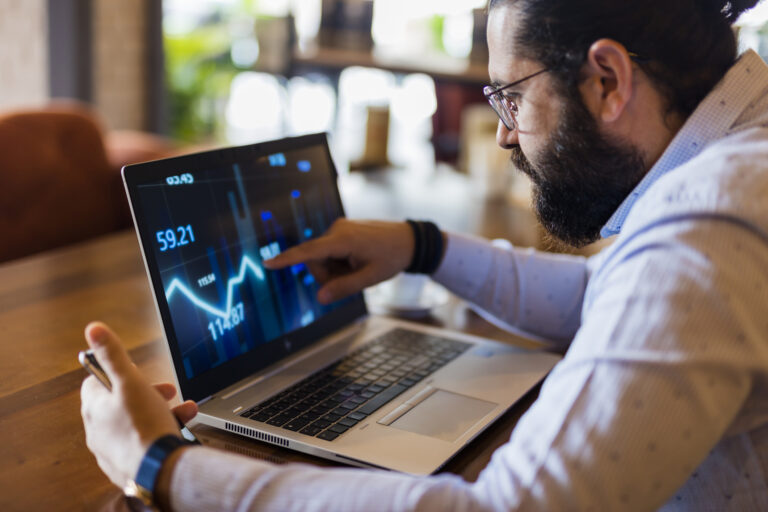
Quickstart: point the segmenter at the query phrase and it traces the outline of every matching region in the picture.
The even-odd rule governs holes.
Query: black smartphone
[[[101,366],[92,351],[93,350],[87,350],[85,351],[80,351],[78,355],[78,360],[83,367],[109,390],[111,391],[112,387],[111,383],[106,373]],[[189,441],[200,444],[198,440],[190,430],[177,418],[176,418],[182,437]]]

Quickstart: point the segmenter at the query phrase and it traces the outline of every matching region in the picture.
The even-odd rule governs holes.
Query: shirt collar
[[[639,198],[663,175],[687,162],[700,153],[708,144],[725,136],[732,128],[743,111],[765,90],[768,83],[768,67],[756,52],[748,50],[738,60],[719,83],[705,98],[687,120],[656,163],[624,201],[602,229],[601,236],[605,238],[619,233],[630,211]]]

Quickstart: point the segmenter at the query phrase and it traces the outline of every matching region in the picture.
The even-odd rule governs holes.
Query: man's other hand
[[[179,428],[174,414],[184,423],[196,416],[197,406],[192,400],[179,405],[171,411],[165,403],[176,395],[176,388],[171,384],[165,383],[152,386],[130,360],[118,337],[104,324],[95,322],[88,325],[85,330],[85,337],[112,384],[111,392],[92,376],[85,379],[81,388],[81,412],[84,424],[87,446],[95,456],[99,466],[113,483],[121,487],[135,477],[140,463],[148,448],[156,439],[167,434],[179,435]]]
[[[327,304],[341,299],[394,276],[405,269],[410,263],[414,250],[413,230],[406,222],[354,221],[338,218],[323,236],[303,243],[284,252],[272,259],[264,261],[264,266],[272,271],[305,262],[314,277],[322,286],[318,292],[318,300],[322,303]]]

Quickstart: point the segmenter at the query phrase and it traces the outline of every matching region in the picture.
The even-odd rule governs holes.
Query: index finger
[[[276,270],[308,261],[323,260],[331,258],[343,258],[348,256],[348,247],[340,241],[330,237],[323,237],[308,241],[287,250],[268,260],[263,260],[263,264],[267,269]]]

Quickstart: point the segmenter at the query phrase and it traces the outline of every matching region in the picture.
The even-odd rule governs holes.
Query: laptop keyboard
[[[385,333],[342,359],[320,370],[287,389],[242,413],[243,417],[329,441],[333,440],[395,398],[467,350],[472,344],[443,338],[403,329],[395,329]]]

